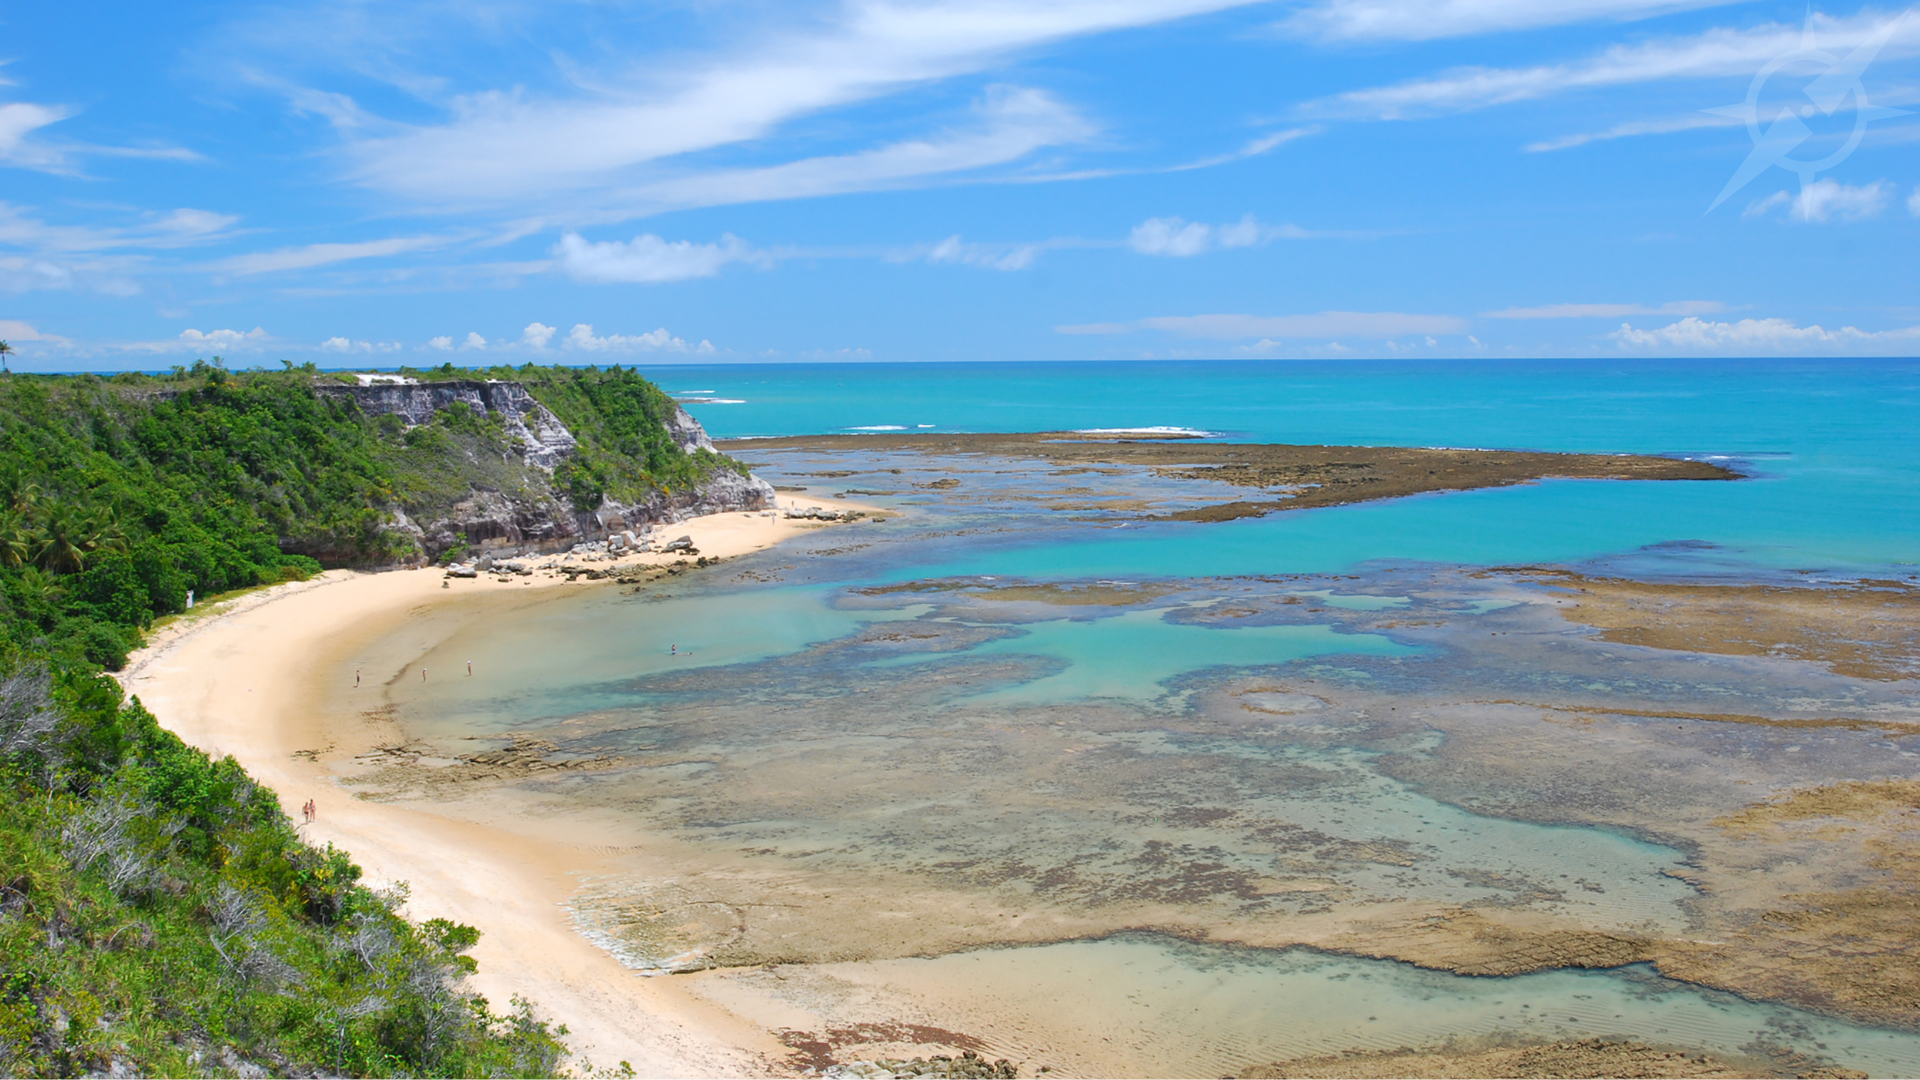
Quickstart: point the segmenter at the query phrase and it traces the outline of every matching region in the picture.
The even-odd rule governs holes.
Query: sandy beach
[[[121,674],[122,682],[169,728],[208,753],[234,756],[256,779],[274,788],[291,817],[309,797],[318,802],[318,820],[304,829],[309,842],[345,848],[377,886],[406,882],[413,918],[443,917],[478,927],[484,936],[473,954],[481,967],[471,984],[502,1010],[518,995],[537,1003],[540,1015],[568,1027],[576,1071],[628,1062],[641,1075],[736,1075],[765,1073],[788,1051],[764,1030],[662,980],[637,977],[574,931],[563,905],[580,875],[596,869],[598,837],[540,835],[537,823],[474,824],[421,809],[356,799],[339,785],[316,746],[348,758],[375,736],[323,706],[316,674],[378,628],[476,593],[605,587],[547,571],[501,584],[491,577],[449,579],[437,568],[377,573],[338,571],[235,598],[162,628]],[[688,520],[665,530],[667,536],[690,535],[703,557],[724,559],[769,547],[807,530],[838,527],[761,514],[729,513]],[[602,570],[671,565],[674,558],[654,553],[579,565]],[[870,509],[811,497],[804,504],[828,509]]]

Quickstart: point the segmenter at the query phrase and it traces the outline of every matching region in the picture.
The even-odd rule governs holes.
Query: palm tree
[[[0,340],[0,374],[10,374],[10,368],[7,367],[5,357],[17,350],[4,340]]]
[[[32,557],[37,566],[51,573],[75,573],[83,570],[88,552],[85,546],[86,520],[78,508],[64,503],[55,503],[42,514]]]
[[[28,562],[34,547],[34,537],[30,515],[20,508],[0,508],[0,566],[18,567]]]

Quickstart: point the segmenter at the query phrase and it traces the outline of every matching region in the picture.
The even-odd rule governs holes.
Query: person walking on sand
[[[427,670],[424,666],[422,669],[422,679],[423,683],[427,681]]]
[[[355,680],[355,688],[359,688],[361,685],[361,670],[356,667]]]
[[[473,673],[472,660],[466,661],[467,673],[470,677]]]

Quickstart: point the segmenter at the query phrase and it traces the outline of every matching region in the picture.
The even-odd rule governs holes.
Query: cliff
[[[716,450],[700,423],[675,403],[657,419],[671,450],[691,462],[692,483],[651,482],[587,485],[584,496],[580,482],[583,441],[527,386],[518,381],[459,379],[427,383],[315,386],[317,396],[349,405],[410,447],[425,449],[439,458],[422,482],[397,484],[388,529],[405,537],[429,560],[451,550],[504,555],[556,550],[616,533],[708,513],[765,509],[774,505],[774,489]],[[615,449],[613,466],[631,465]]]

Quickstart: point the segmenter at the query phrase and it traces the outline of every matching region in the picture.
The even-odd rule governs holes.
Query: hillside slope
[[[410,385],[365,387],[308,369],[239,373],[203,363],[170,376],[0,378],[0,617],[9,640],[117,668],[152,618],[184,610],[188,598],[299,576],[325,565],[405,565],[462,553],[547,550],[693,514],[772,505],[773,491],[733,459],[715,452],[696,422],[648,380],[623,369],[496,369],[485,380],[448,370]]]

